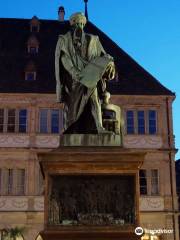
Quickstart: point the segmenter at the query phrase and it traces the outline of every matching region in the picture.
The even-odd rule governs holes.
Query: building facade
[[[63,119],[62,115],[63,105],[56,102],[54,67],[54,53],[58,35],[66,33],[70,27],[68,21],[42,20],[35,17],[31,19],[0,19],[0,143],[0,230],[17,227],[26,227],[23,236],[24,240],[40,239],[39,232],[43,230],[44,214],[43,180],[36,153],[51,151],[59,146],[60,135],[63,131]],[[86,28],[87,32],[98,35],[106,51],[114,57],[117,71],[115,79],[109,83],[108,88],[111,94],[111,102],[120,106],[122,110],[122,123],[123,147],[137,151],[140,149],[146,153],[145,160],[139,172],[140,180],[140,226],[147,230],[162,229],[168,229],[168,233],[157,232],[157,234],[147,233],[141,238],[155,240],[162,239],[179,240],[178,211],[178,204],[176,191],[175,168],[175,152],[174,137],[172,121],[172,104],[176,95],[166,88],[139,65],[92,23],[88,22]]]
[[[177,193],[178,197],[179,209],[179,217],[178,215],[179,227],[180,225],[180,159],[179,159],[178,160],[177,159],[175,164],[176,172],[176,181]],[[180,237],[180,230],[179,232],[179,239]]]

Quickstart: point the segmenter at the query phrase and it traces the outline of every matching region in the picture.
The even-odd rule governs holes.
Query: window
[[[140,170],[139,173],[140,187],[140,194],[143,195],[147,195],[147,174],[146,170]]]
[[[26,72],[25,76],[25,80],[29,81],[33,81],[36,80],[36,72]]]
[[[140,194],[143,195],[159,195],[159,173],[158,169],[150,169],[144,170],[146,169],[141,169],[139,172],[139,176]]]
[[[27,45],[27,47],[28,53],[33,54],[39,53],[38,52],[39,46],[39,42],[35,35],[31,35],[28,40]],[[37,27],[35,26],[32,28],[34,29]]]
[[[156,134],[157,132],[157,114],[156,110],[127,110],[126,113],[126,128],[127,134]]]
[[[48,110],[46,109],[41,109],[40,112],[40,132],[43,133],[47,133],[48,131],[48,118],[47,113],[48,115]]]
[[[149,134],[156,134],[156,111],[154,110],[149,110],[148,114],[149,122]]]
[[[19,132],[24,133],[26,132],[27,122],[27,110],[25,109],[21,109],[23,110],[19,110]]]
[[[151,172],[151,195],[155,195],[159,194],[159,183],[158,170],[156,169],[152,169]]]
[[[25,193],[25,169],[17,169],[17,182],[16,191],[16,195],[24,195]]]
[[[25,72],[25,80],[28,81],[32,81],[36,80],[37,74],[36,67],[36,63],[35,65],[34,61],[30,60],[31,61],[28,61],[26,65],[24,70]],[[30,47],[28,44],[28,52]]]
[[[8,109],[8,121],[7,128],[7,132],[15,132],[15,117],[16,117],[15,113],[15,109]]]
[[[29,53],[34,54],[38,53],[38,48],[36,47],[29,47]]]
[[[139,111],[137,112],[138,122],[138,134],[145,134],[145,118],[144,111]]]
[[[51,132],[54,133],[59,133],[59,110],[51,110]]]
[[[3,132],[4,120],[4,109],[0,109],[0,132]]]
[[[1,195],[25,195],[25,185],[26,181],[25,176],[25,169],[1,169],[0,174],[2,175],[0,179],[1,181],[1,185],[0,183],[1,188],[0,191]]]
[[[130,110],[126,112],[127,127],[127,134],[134,134],[134,112]]]
[[[39,19],[35,16],[33,16],[30,22],[30,31],[33,32],[39,32],[40,28],[40,24]]]
[[[38,32],[38,26],[31,26],[31,31],[34,32]]]
[[[25,109],[0,109],[0,132],[7,132],[11,133],[18,132],[25,133],[27,130],[27,110]]]
[[[7,171],[8,175],[7,178],[8,176],[7,181],[7,195],[12,195],[13,193],[13,169],[8,169]]]
[[[59,133],[62,129],[62,111],[58,109],[40,109],[40,133]]]

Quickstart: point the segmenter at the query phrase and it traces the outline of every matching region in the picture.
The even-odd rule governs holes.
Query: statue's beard
[[[77,27],[76,29],[75,27],[74,33],[74,37],[78,39],[81,39],[82,38],[83,30],[81,28]]]
[[[83,39],[84,34],[83,29],[82,29],[78,27],[77,27],[73,29],[73,42],[75,47],[79,52],[81,48],[82,47]]]

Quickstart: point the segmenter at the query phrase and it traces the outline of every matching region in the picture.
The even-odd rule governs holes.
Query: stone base
[[[54,151],[38,153],[38,157],[45,180],[45,192],[44,213],[45,211],[44,220],[44,230],[41,234],[44,240],[134,240],[141,239],[133,233],[137,225],[139,227],[139,182],[138,173],[139,169],[142,164],[146,154],[142,152],[133,151],[128,149],[124,149],[120,146],[109,146],[97,146],[93,139],[97,139],[102,138],[98,135],[92,135],[92,140],[90,135],[80,135],[79,137],[83,139],[83,136],[85,142],[88,146],[61,146]],[[128,224],[113,226],[115,225],[104,225],[100,226],[94,225],[65,226],[51,225],[49,223],[49,207],[50,201],[49,199],[52,188],[55,188],[53,184],[53,177],[57,177],[58,175],[67,177],[76,176],[83,176],[87,177],[92,176],[96,177],[111,176],[130,176],[134,178],[134,184],[129,187],[134,187],[135,213],[135,219],[133,224]],[[78,135],[69,135],[70,140]],[[108,136],[103,136],[106,138],[117,137],[110,135]],[[93,142],[88,143],[87,142],[87,138]],[[68,135],[63,135],[65,136],[66,141],[68,139]],[[89,143],[96,145],[96,146],[89,146]],[[80,144],[80,140],[79,142],[76,144]],[[68,142],[65,142],[68,145]],[[81,144],[83,144],[82,140]],[[55,211],[57,211],[56,207]]]
[[[103,239],[110,240],[140,240],[141,238],[134,233],[125,231],[120,233],[121,232],[93,232],[89,230],[90,231],[85,232],[71,231],[67,233],[68,232],[63,232],[55,230],[47,230],[49,231],[45,231],[41,232],[41,237],[42,235],[43,240],[66,240],[64,239],[71,240],[105,240]]]
[[[65,134],[61,136],[60,137],[60,146],[121,146],[122,142],[121,135],[117,135],[109,133],[105,133],[101,134]]]

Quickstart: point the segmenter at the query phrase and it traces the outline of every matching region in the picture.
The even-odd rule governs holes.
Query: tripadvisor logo
[[[142,227],[136,227],[135,230],[135,234],[139,236],[143,235],[144,231]]]

